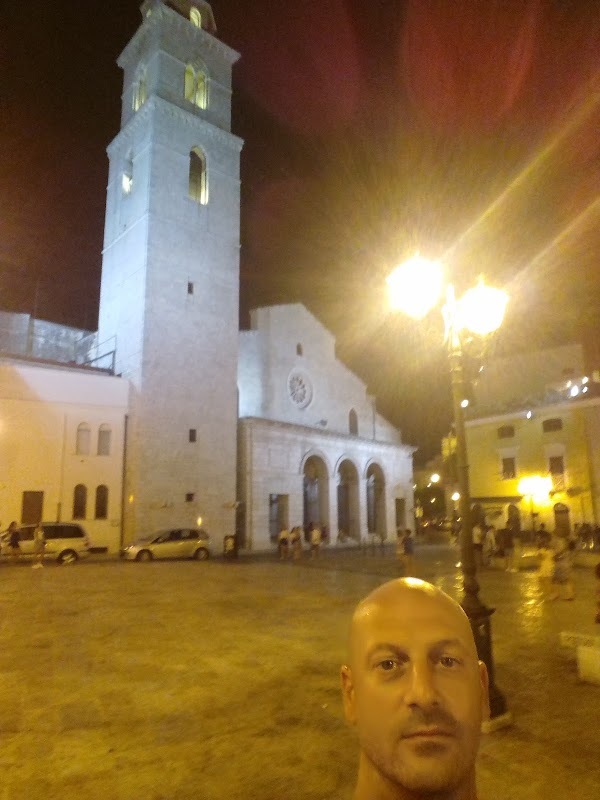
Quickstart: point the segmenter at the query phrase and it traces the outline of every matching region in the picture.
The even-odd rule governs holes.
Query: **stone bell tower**
[[[109,164],[98,342],[115,344],[116,370],[130,381],[131,393],[127,441],[125,488],[125,539],[166,526],[202,524],[216,539],[234,531],[236,453],[240,187],[239,164],[242,141],[230,132],[231,73],[238,54],[218,40],[211,6],[202,0],[146,0],[141,7],[143,22],[117,61],[124,72],[121,129],[108,148]]]

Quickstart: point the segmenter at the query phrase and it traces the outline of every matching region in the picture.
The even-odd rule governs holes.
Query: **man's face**
[[[474,765],[479,743],[481,722],[488,712],[487,678],[485,668],[478,660],[468,621],[448,598],[395,582],[372,595],[373,601],[363,605],[354,617],[351,638],[350,665],[341,669],[346,718],[357,726],[362,756],[361,769],[386,783],[415,791],[438,791],[455,789],[474,781]]]

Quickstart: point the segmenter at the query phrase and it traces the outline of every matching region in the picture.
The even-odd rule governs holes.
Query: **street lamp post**
[[[458,303],[455,298],[453,286],[447,286],[446,302],[442,310],[445,320],[451,380],[456,444],[456,455],[458,479],[459,509],[461,520],[460,544],[464,594],[461,604],[470,621],[479,657],[486,665],[489,677],[490,711],[496,726],[510,721],[505,698],[496,685],[491,632],[491,616],[495,611],[480,600],[473,543],[469,476],[465,424],[465,386],[461,330],[466,328],[483,335],[497,329],[501,322],[508,297],[503,293],[482,285],[468,291]],[[436,304],[438,297],[432,298],[430,290],[433,284],[441,288],[441,279],[435,278],[435,263],[416,257],[398,268],[388,279],[392,304],[413,316],[422,317]],[[414,298],[419,279],[423,280],[430,297],[429,307],[423,300],[416,314],[406,303]],[[410,285],[409,298],[403,293],[406,279]],[[485,308],[486,300],[495,300],[495,307]],[[468,323],[466,318],[472,311],[476,317]]]

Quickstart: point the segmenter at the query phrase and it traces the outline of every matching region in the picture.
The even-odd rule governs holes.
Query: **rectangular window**
[[[505,458],[502,458],[502,480],[508,480],[516,478],[516,459],[513,457],[509,457]]]
[[[515,434],[514,426],[510,425],[506,425],[500,427],[497,432],[498,439],[513,438]]]
[[[562,430],[563,425],[561,418],[552,418],[550,419],[544,420],[542,424],[543,428],[543,432],[552,432]]]
[[[189,503],[194,501],[195,497],[195,494],[193,493],[186,493],[185,498],[185,502]]]
[[[189,429],[189,442],[194,444],[197,440],[197,433],[196,429]]]
[[[189,295],[193,295],[194,293],[194,283],[192,282],[188,282],[187,287],[187,292]]]
[[[36,524],[42,520],[43,516],[43,505],[44,491],[23,491],[22,500],[21,522],[24,524]]]

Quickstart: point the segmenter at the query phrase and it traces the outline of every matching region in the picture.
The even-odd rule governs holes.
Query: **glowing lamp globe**
[[[534,475],[522,478],[518,485],[518,491],[523,495],[528,495],[541,502],[547,499],[549,494],[553,487],[552,479],[549,477]]]
[[[387,281],[390,305],[394,310],[399,310],[415,319],[422,319],[437,304],[442,293],[443,281],[443,275],[441,263],[416,255],[399,266],[388,276]]]
[[[487,286],[482,282],[477,286],[466,291],[462,298],[457,303],[457,321],[460,328],[465,328],[474,333],[483,336],[491,333],[501,326],[508,301],[508,294],[502,290]]]

